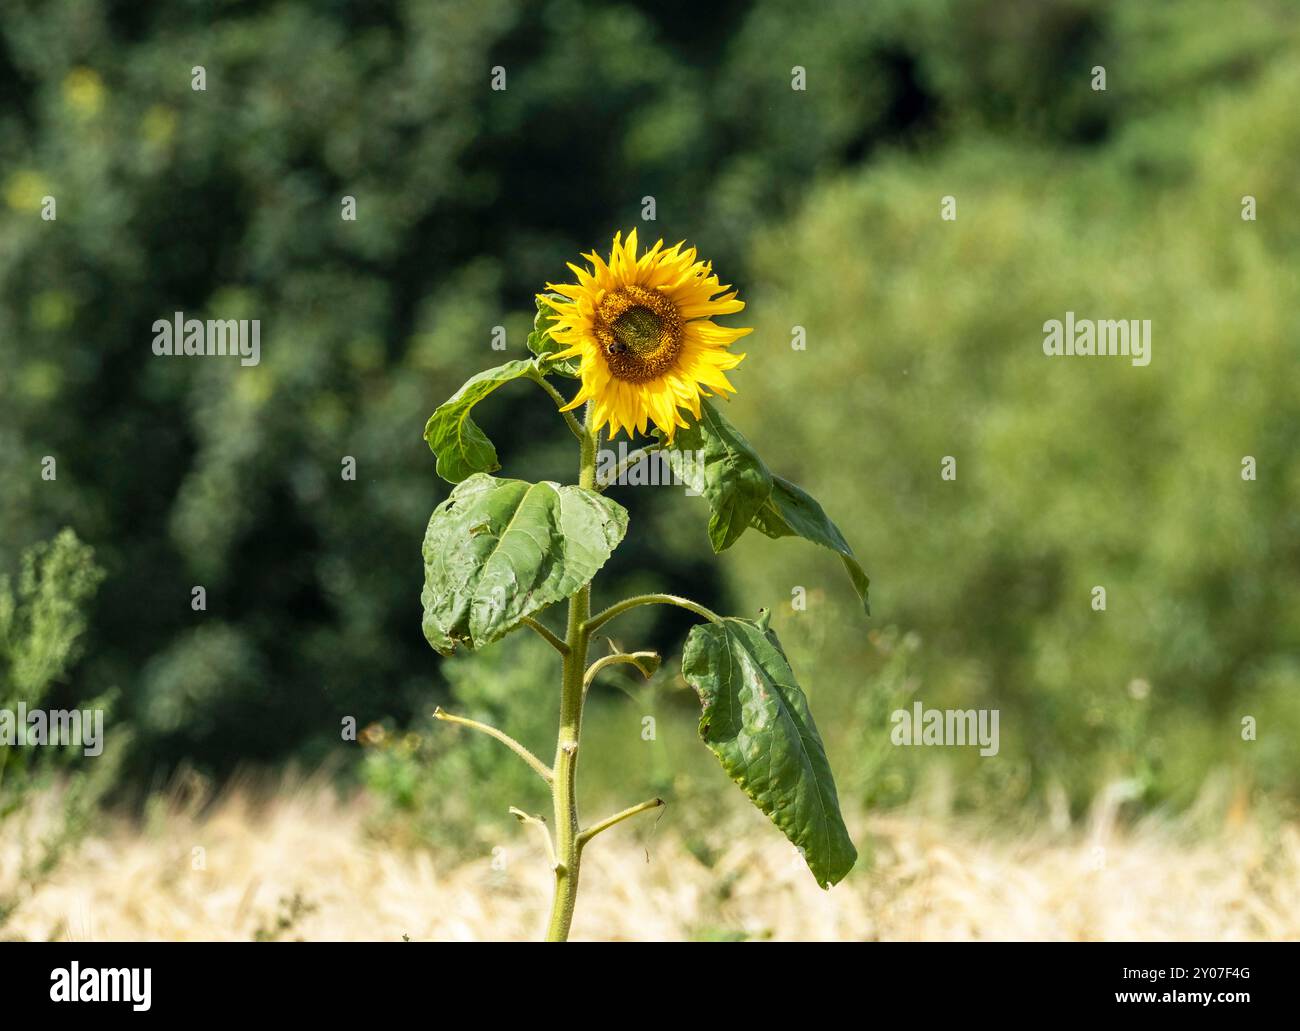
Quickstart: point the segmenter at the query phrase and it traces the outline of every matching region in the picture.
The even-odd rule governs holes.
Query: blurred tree
[[[91,609],[87,656],[76,673],[90,692],[116,686],[140,734],[134,770],[153,774],[187,757],[211,768],[338,750],[340,719],[421,718],[439,674],[419,629],[420,541],[430,510],[445,493],[420,434],[428,413],[478,367],[501,325],[512,357],[522,356],[536,288],[657,200],[652,234],[697,242],[752,303],[753,357],[741,370],[739,403],[765,415],[772,463],[824,496],[873,575],[878,618],[924,638],[914,664],[953,699],[996,698],[1016,712],[1006,749],[1084,784],[1105,761],[1095,718],[1134,674],[1150,678],[1153,707],[1193,716],[1290,689],[1294,481],[1282,469],[1292,436],[1283,339],[1295,232],[1294,28],[1273,0],[1152,5],[1105,0],[834,0],[807,11],[776,0],[729,0],[720,5],[524,0],[126,4],[100,0],[8,0],[0,39],[0,567],[65,523],[93,544],[109,576]],[[1040,365],[1007,343],[1053,314],[1099,303],[1154,312],[1159,330],[1152,370]],[[656,582],[727,608],[693,499],[627,489],[619,499],[655,527],[653,556],[629,546],[610,563],[615,578],[651,564]],[[572,460],[541,395],[517,384],[480,410],[513,475],[570,477]],[[173,314],[261,320],[262,363],[154,357],[151,324]],[[790,545],[743,541],[727,570],[776,604],[818,558]],[[1252,448],[1269,474],[1233,505],[1193,503],[1188,476],[1208,490],[1232,452]],[[1099,575],[1133,614],[1096,625],[1072,606]],[[810,678],[852,693],[858,674],[813,649]],[[937,457],[960,450],[964,493],[940,492]],[[1175,359],[1177,332],[1214,330],[1193,367]],[[648,644],[681,631],[681,613],[644,614]],[[1241,234],[1235,204],[1248,192],[1268,214]],[[939,223],[939,197],[960,194],[959,222]],[[792,324],[809,329],[807,354],[788,350]],[[1110,71],[1104,94],[1087,85],[1096,64]],[[1026,477],[1025,440],[1043,441]],[[57,459],[57,480],[41,479],[43,457]],[[1180,745],[1162,736],[1167,771]],[[1190,468],[1167,465],[1175,444]],[[1136,538],[1115,526],[1158,527]]]

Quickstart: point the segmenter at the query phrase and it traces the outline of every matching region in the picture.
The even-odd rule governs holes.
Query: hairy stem
[[[515,806],[511,806],[508,811],[522,823],[535,826],[539,829],[539,833],[543,839],[547,854],[553,867],[556,863],[554,846],[544,819],[527,813]]]
[[[512,737],[496,728],[484,723],[449,713],[437,706],[433,715],[434,719],[467,727],[484,733],[503,743],[518,755],[548,783],[553,782],[553,772],[539,758]]]
[[[630,664],[636,666],[647,678],[653,674],[653,668],[657,668],[659,660],[658,654],[652,651],[641,651],[632,653],[618,653],[605,656],[593,662],[586,672],[584,678],[584,687],[589,687],[597,674],[606,667],[617,664]],[[654,667],[647,667],[649,663],[653,663]]]
[[[549,643],[562,655],[566,655],[568,651],[567,644],[540,622],[530,617],[524,617],[520,622],[529,627]]]
[[[575,418],[572,412],[563,410],[569,403],[557,389],[555,389],[535,365],[527,374],[528,378],[539,385],[552,398],[570,430],[580,442],[584,442],[589,436],[588,430]]]
[[[664,806],[665,802],[660,798],[654,798],[630,807],[603,820],[581,832],[578,836],[578,842],[580,850],[592,838],[598,834],[621,822],[642,812]]]
[[[610,486],[619,482],[633,466],[646,459],[651,455],[662,450],[662,444],[654,444],[638,449],[627,456],[612,472],[606,479],[597,482],[596,489],[602,492]]]
[[[547,941],[566,941],[569,933],[576,901],[581,847],[576,792],[576,776],[584,696],[584,677],[589,636],[586,626],[590,611],[590,584],[586,584],[570,598],[562,681],[559,728],[552,786],[555,816],[555,891],[547,932]],[[596,441],[591,429],[592,411],[589,403],[580,444],[579,486],[589,490],[594,487]]]
[[[665,604],[677,606],[692,612],[714,623],[722,622],[721,617],[704,606],[683,597],[667,594],[647,594],[626,599],[612,605],[595,616],[588,619],[585,626],[585,632],[589,636],[605,623],[618,615],[635,607],[651,604]]]

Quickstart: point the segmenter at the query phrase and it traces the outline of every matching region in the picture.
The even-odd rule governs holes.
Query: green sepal
[[[540,368],[546,373],[555,372],[569,378],[580,379],[580,362],[576,356],[557,360],[552,357],[554,353],[566,349],[554,339],[550,331],[553,324],[552,317],[556,314],[554,308],[546,300],[568,300],[559,294],[551,293],[536,296],[535,300],[537,311],[535,316],[533,332],[527,337],[527,346],[538,359]]]

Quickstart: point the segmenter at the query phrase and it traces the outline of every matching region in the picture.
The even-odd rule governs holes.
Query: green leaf
[[[706,498],[711,510],[708,532],[713,551],[720,552],[731,546],[750,525],[772,489],[772,476],[745,437],[720,414],[706,399],[701,406],[701,418],[693,426],[678,431],[672,448],[664,452],[669,464],[676,477],[690,489]],[[695,456],[692,461],[684,452]],[[662,441],[662,431],[656,431]]]
[[[543,298],[548,297],[560,300],[565,300],[561,294],[548,294],[535,297],[537,312],[534,323],[534,329],[527,339],[527,346],[538,358],[545,372],[557,372],[569,378],[580,378],[580,362],[576,356],[556,361],[551,357],[555,352],[565,349],[551,336],[550,329],[553,324],[551,318],[556,312]]]
[[[535,366],[532,359],[511,361],[479,373],[471,378],[449,399],[436,410],[427,422],[423,436],[437,457],[437,474],[452,483],[458,483],[473,473],[494,472],[501,467],[494,446],[470,416],[474,406],[503,384],[525,376]]]
[[[688,636],[682,666],[683,675],[699,695],[703,710],[698,732],[728,774],[801,852],[817,881],[824,889],[843,879],[858,858],[840,813],[837,793],[825,751],[805,697],[796,682],[780,644],[765,617],[757,623],[734,618],[695,626]]]
[[[818,502],[798,486],[771,473],[744,436],[721,415],[716,406],[706,400],[701,403],[701,418],[696,424],[677,433],[673,447],[663,452],[677,479],[708,501],[711,511],[708,533],[715,553],[729,548],[751,525],[771,538],[799,536],[838,553],[866,613],[870,614],[868,594],[869,579],[837,526],[830,520]],[[697,456],[694,462],[683,451]],[[663,432],[655,431],[663,444]]]
[[[755,515],[753,525],[770,538],[799,536],[838,553],[867,614],[870,615],[869,598],[869,579],[837,526],[826,515],[821,505],[800,487],[780,477],[774,477],[772,491],[768,499]]]
[[[425,582],[422,594],[424,633],[433,648],[448,655],[459,642],[476,649],[501,637],[526,617],[570,596],[592,579],[624,536],[627,524],[627,511],[612,500],[578,486],[499,479],[479,473],[464,480],[432,514],[423,545]]]

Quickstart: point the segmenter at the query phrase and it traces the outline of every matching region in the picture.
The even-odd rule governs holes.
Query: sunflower
[[[665,249],[662,239],[638,258],[636,229],[623,241],[616,232],[608,263],[594,252],[584,255],[592,270],[567,265],[577,277],[577,284],[547,284],[548,289],[568,299],[539,295],[554,311],[551,335],[563,348],[553,358],[580,357],[581,388],[565,411],[591,400],[596,431],[609,424],[611,439],[621,430],[645,434],[651,420],[671,443],[677,428],[689,426],[682,415],[683,408],[699,420],[701,398],[735,391],[724,375],[746,356],[726,350],[729,345],[752,329],[721,327],[710,317],[738,312],[745,306],[712,271],[711,263],[697,260],[696,248],[683,249],[683,242]]]

